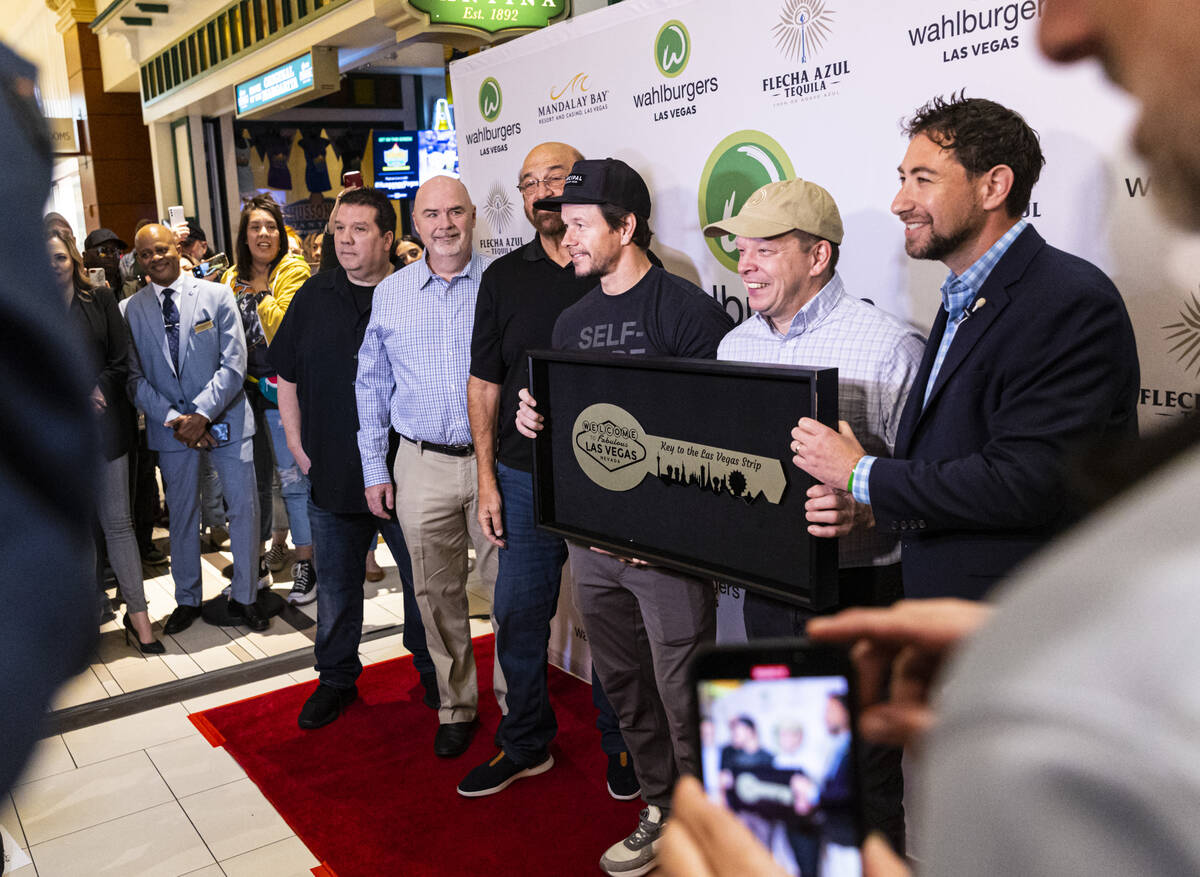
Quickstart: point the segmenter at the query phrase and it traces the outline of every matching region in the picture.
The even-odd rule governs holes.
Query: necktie
[[[162,307],[164,323],[172,362],[177,372],[179,368],[179,312],[172,298],[174,290],[168,288],[164,290]]]

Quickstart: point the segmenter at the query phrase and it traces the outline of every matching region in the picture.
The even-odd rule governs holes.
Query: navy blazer
[[[925,390],[948,315],[940,308],[918,374],[901,418],[893,459],[879,459],[872,466],[869,489],[877,527],[901,535],[904,588],[907,597],[956,596],[978,600],[1018,563],[1079,517],[1080,511],[1068,498],[1066,466],[1075,450],[1136,437],[1139,370],[1134,334],[1124,303],[1112,282],[1093,264],[1049,246],[1031,226],[1019,235],[980,288],[975,311],[960,325],[924,408]]]

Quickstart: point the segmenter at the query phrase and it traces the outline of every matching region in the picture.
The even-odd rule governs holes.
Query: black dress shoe
[[[256,603],[244,604],[240,603],[230,598],[228,602],[228,613],[231,618],[242,618],[242,623],[252,631],[260,632],[266,630],[269,626],[269,619],[260,611]]]
[[[440,757],[449,758],[456,757],[464,753],[471,743],[477,723],[473,720],[468,722],[446,723],[440,725],[435,736],[434,747],[435,754]]]
[[[201,614],[201,607],[181,604],[173,611],[164,624],[163,631],[165,635],[174,635],[187,629]]]
[[[168,563],[168,557],[156,547],[152,546],[149,549],[141,554],[141,558],[144,563],[156,566]]]
[[[315,729],[329,724],[338,718],[347,706],[357,698],[357,688],[353,685],[347,689],[335,688],[325,684],[319,684],[317,688],[305,703],[298,719],[298,726],[303,729]]]

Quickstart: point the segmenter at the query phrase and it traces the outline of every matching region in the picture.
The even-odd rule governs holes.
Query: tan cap
[[[843,238],[843,225],[837,206],[829,192],[817,184],[799,179],[768,183],[752,194],[736,216],[705,226],[703,235],[710,237],[729,235],[751,238],[770,238],[796,229],[840,245]]]

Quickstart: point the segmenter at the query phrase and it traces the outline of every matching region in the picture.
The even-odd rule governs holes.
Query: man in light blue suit
[[[145,414],[148,446],[158,452],[170,514],[170,545],[177,606],[163,627],[166,635],[183,631],[199,616],[201,602],[199,480],[200,453],[207,453],[220,477],[228,507],[234,567],[229,613],[253,630],[265,630],[270,622],[256,605],[256,577],[259,549],[259,508],[252,456],[253,417],[243,389],[247,363],[247,347],[238,309],[230,288],[182,273],[175,234],[160,224],[142,227],[135,239],[135,252],[151,281],[129,301],[125,314],[134,341],[129,383],[130,397]]]

